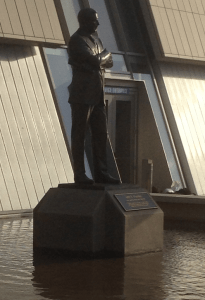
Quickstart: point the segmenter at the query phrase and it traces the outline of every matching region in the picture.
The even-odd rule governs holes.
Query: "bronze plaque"
[[[140,192],[138,193],[132,193],[120,194],[116,194],[114,195],[121,205],[125,211],[140,210],[149,209],[153,209],[158,208],[157,206],[150,195],[148,193],[144,192]]]

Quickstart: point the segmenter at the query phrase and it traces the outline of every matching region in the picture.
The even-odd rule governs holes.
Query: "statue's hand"
[[[113,67],[113,63],[112,54],[111,54],[105,63],[104,65],[103,63],[103,67],[108,68],[112,68]]]
[[[106,65],[111,65],[111,62],[113,66],[112,57],[112,56],[111,52],[110,52],[105,49],[99,54],[98,55],[98,59],[100,62],[100,66],[102,66],[108,68],[110,67]]]

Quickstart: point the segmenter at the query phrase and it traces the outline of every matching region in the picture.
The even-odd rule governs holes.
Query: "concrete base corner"
[[[55,188],[51,188],[39,203],[34,210],[34,232],[33,241],[34,249],[43,249],[62,250],[76,255],[81,254],[93,255],[110,253],[117,254],[121,256],[132,255],[142,253],[153,252],[162,250],[163,244],[163,213],[153,200],[156,206],[154,209],[143,209],[126,211],[122,204],[117,200],[116,195],[138,194],[137,193],[145,192],[136,185],[106,185],[78,186],[74,184],[65,184]]]

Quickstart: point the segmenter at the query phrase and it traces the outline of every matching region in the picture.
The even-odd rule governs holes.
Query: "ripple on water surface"
[[[95,260],[73,261],[61,257],[39,257],[38,264],[33,265],[33,251],[32,246],[33,222],[32,218],[27,218],[23,219],[14,219],[0,220],[0,300],[23,299],[29,300],[50,299],[62,300],[66,299],[71,300],[113,299],[144,300],[205,300],[205,233],[200,231],[166,230],[164,236],[164,249],[162,253],[149,254],[138,256],[134,256],[123,258]]]
[[[33,298],[29,298],[32,293],[34,294],[34,289],[31,283],[31,279],[33,270],[32,259],[33,261],[32,244],[32,240],[33,220],[30,218],[26,219],[15,219],[0,220],[0,296],[0,300],[9,299],[35,299]]]

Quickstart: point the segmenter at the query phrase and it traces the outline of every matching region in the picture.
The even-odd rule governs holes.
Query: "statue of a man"
[[[91,129],[94,166],[94,181],[97,183],[105,183],[116,184],[121,182],[117,179],[112,177],[107,171],[106,155],[107,131],[107,125],[104,98],[104,76],[105,68],[111,68],[113,64],[111,53],[104,49],[101,40],[93,34],[95,33],[99,24],[97,12],[90,8],[81,9],[78,15],[78,19],[80,27],[70,38],[68,50],[69,58],[69,63],[72,67],[73,77],[69,90],[70,94],[69,101],[72,111],[72,121],[71,144],[74,167],[74,179],[76,183],[85,184],[92,184],[93,180],[87,177],[85,173],[84,158],[84,153],[85,135],[88,124]]]

